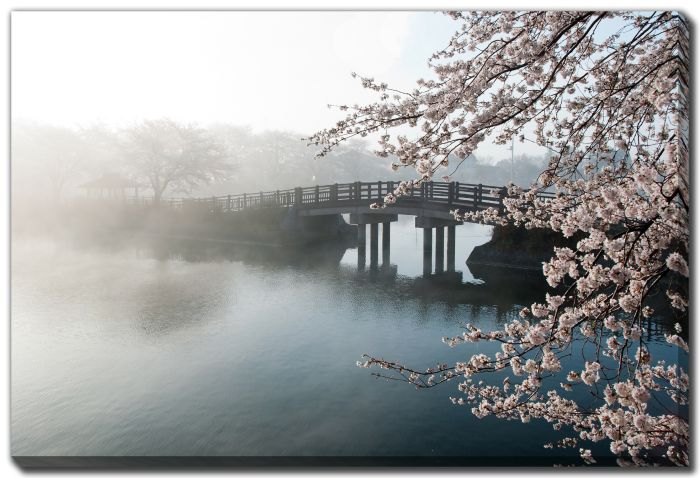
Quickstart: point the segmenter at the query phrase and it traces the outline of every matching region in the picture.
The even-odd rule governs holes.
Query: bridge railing
[[[385,195],[393,191],[399,183],[394,181],[344,183],[262,192],[251,194],[246,193],[237,195],[215,196],[207,198],[161,198],[158,204],[176,209],[191,210],[200,210],[212,212],[233,212],[249,209],[256,209],[270,207],[330,207],[334,204],[343,205],[368,205],[375,202],[381,202]],[[410,194],[398,199],[397,204],[410,204],[423,203],[427,206],[447,207],[460,209],[483,209],[489,207],[499,207],[505,194],[505,188],[497,186],[454,182],[427,182],[410,190]],[[126,197],[127,203],[139,205],[154,205],[154,197]],[[553,193],[537,193],[542,198],[546,199],[554,197]]]

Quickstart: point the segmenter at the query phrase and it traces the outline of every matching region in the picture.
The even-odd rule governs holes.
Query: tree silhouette
[[[227,177],[233,170],[225,147],[215,139],[204,129],[194,125],[184,125],[168,119],[146,120],[124,131],[122,146],[129,169],[136,178],[146,181],[153,191],[154,203],[159,203],[166,191],[187,193],[198,185]]]

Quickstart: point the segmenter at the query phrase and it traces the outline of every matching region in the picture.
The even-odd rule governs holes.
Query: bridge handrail
[[[195,207],[205,205],[212,209],[231,211],[238,211],[243,209],[278,206],[286,207],[319,204],[331,202],[355,202],[380,201],[385,195],[393,190],[399,181],[359,182],[340,183],[252,193],[194,198],[187,197],[161,198],[159,204],[178,208]],[[409,202],[418,200],[430,202],[446,202],[455,206],[464,205],[476,207],[500,206],[504,187],[491,185],[451,182],[425,182],[418,188],[414,188],[408,196],[399,198],[399,202]],[[125,199],[128,203],[145,205],[152,204],[154,199],[152,196],[130,196]],[[556,196],[552,192],[539,192],[537,196],[548,200]]]

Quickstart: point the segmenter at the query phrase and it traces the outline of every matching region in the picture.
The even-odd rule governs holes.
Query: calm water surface
[[[425,368],[439,361],[463,360],[476,351],[490,351],[488,343],[451,349],[440,342],[442,336],[461,334],[460,323],[471,322],[485,329],[496,327],[543,294],[536,282],[517,271],[470,271],[463,263],[473,247],[489,240],[490,227],[469,224],[457,228],[457,268],[462,280],[422,279],[422,234],[408,217],[392,226],[390,268],[358,271],[356,249],[334,246],[295,251],[280,249],[247,249],[233,245],[164,240],[140,236],[112,238],[97,242],[17,238],[13,241],[12,284],[12,455],[159,455],[502,456],[543,456],[542,444],[554,437],[549,425],[474,418],[467,408],[453,406],[447,397],[457,396],[456,383],[418,392],[404,383],[376,379],[354,364],[366,352]]]

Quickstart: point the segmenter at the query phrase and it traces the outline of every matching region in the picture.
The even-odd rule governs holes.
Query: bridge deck
[[[160,204],[179,209],[192,209],[207,210],[211,212],[233,212],[251,209],[278,207],[295,207],[306,215],[316,215],[348,212],[371,211],[369,206],[374,203],[381,203],[385,195],[393,191],[398,183],[393,181],[357,182],[281,190],[248,194],[232,195],[204,198],[179,198],[161,199]],[[418,210],[446,213],[453,209],[468,210],[475,210],[501,206],[503,187],[475,184],[427,182],[412,190],[410,195],[398,199],[396,204],[376,212],[410,214],[414,214]],[[153,199],[148,197],[129,198],[131,203],[148,205],[153,203]],[[554,196],[550,193],[540,193],[541,196]]]

